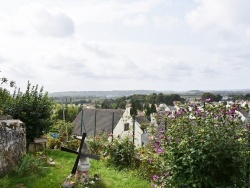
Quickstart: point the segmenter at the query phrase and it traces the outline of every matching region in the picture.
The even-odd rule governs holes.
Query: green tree
[[[250,94],[246,94],[244,97],[244,100],[250,100]]]
[[[79,112],[80,112],[81,108],[81,106],[80,105],[70,104],[65,105],[63,104],[57,104],[54,109],[54,114],[53,116],[55,121],[60,120],[64,120],[68,122],[72,122],[76,117]]]
[[[133,99],[131,102],[130,114],[133,118],[134,117],[138,114],[135,101]]]
[[[157,97],[157,104],[164,103],[164,94],[163,93],[159,93]]]
[[[145,105],[145,110],[146,114],[145,112],[147,118],[150,119],[151,109],[150,111],[150,106],[147,102]]]
[[[156,113],[157,109],[156,111],[156,105],[153,103],[152,102],[150,109],[151,114],[152,113]]]
[[[202,94],[202,100],[204,101],[209,98],[212,100],[210,101],[217,101],[217,99],[216,95],[213,95],[215,94],[208,92],[206,92]]]
[[[28,142],[33,141],[34,138],[40,136],[49,130],[52,124],[52,120],[51,118],[53,106],[54,102],[53,99],[48,97],[48,93],[43,91],[43,86],[38,91],[38,85],[33,86],[28,82],[26,92],[24,93],[20,92],[20,88],[17,92],[15,91],[12,98],[8,101],[8,105],[6,105],[4,111],[5,113],[13,116],[13,118],[19,119],[25,123],[26,127],[26,136]]]

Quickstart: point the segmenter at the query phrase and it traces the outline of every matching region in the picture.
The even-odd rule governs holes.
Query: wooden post
[[[82,135],[83,131],[82,130],[84,121],[83,123],[83,108],[82,108],[81,121],[81,128],[80,126],[81,130],[80,134]],[[86,133],[86,130],[85,131]]]
[[[96,135],[96,117],[97,113],[95,109],[95,117],[94,130],[94,138]]]
[[[112,143],[113,141],[113,135],[114,123],[114,111],[112,114]]]
[[[134,144],[135,130],[135,115],[133,115],[133,144]]]

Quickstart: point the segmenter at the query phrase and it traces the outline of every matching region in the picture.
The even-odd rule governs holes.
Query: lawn
[[[0,187],[3,188],[60,188],[65,179],[70,173],[72,168],[75,161],[76,155],[58,150],[46,150],[47,158],[51,158],[55,160],[55,165],[44,169],[45,173],[41,175],[30,174],[26,176],[19,176],[15,173],[11,173],[8,175],[0,179]],[[148,181],[143,180],[140,178],[135,176],[133,172],[127,170],[119,171],[114,168],[110,167],[106,167],[103,161],[99,161],[91,160],[90,177],[93,177],[94,174],[98,174],[100,176],[100,180],[98,184],[91,185],[91,187],[108,188],[148,188],[152,187]]]

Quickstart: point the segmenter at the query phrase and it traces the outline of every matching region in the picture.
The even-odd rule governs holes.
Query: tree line
[[[142,110],[145,109],[148,104],[155,104],[160,105],[158,104],[164,103],[171,106],[175,105],[172,103],[175,101],[179,101],[183,102],[186,100],[185,99],[180,97],[180,95],[176,94],[166,95],[162,93],[156,94],[158,93],[153,93],[149,95],[147,95],[135,94],[135,95],[124,97],[126,96],[122,97],[113,99],[104,99],[100,107],[104,109],[125,109],[127,101],[133,101],[138,110]]]

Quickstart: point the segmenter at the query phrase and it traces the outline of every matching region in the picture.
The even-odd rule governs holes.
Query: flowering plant
[[[174,117],[167,118],[167,131],[161,131],[159,136],[155,138],[155,150],[161,159],[166,162],[165,166],[161,168],[161,174],[158,174],[152,177],[153,181],[158,185],[166,185],[170,187],[233,187],[231,186],[241,187],[244,185],[246,161],[247,157],[246,147],[247,145],[248,132],[238,113],[235,112],[239,110],[238,105],[226,106],[219,104],[215,105],[207,103],[205,107],[199,107],[195,106],[192,108],[185,106],[176,113]]]

